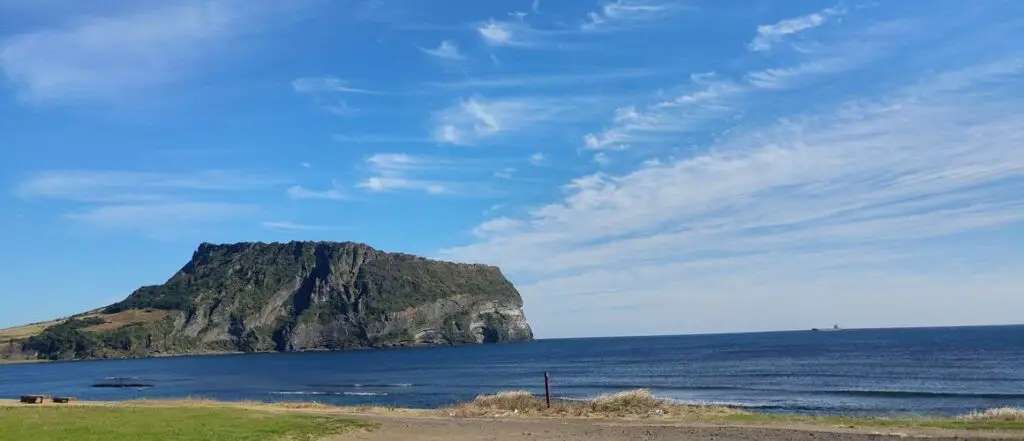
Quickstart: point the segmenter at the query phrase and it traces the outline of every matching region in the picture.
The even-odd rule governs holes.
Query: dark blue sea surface
[[[368,404],[407,407],[437,407],[471,399],[478,394],[521,389],[543,394],[543,372],[550,372],[554,396],[580,399],[610,392],[646,388],[658,395],[680,401],[724,403],[772,411],[811,413],[948,415],[997,406],[1024,406],[1024,326],[874,330],[550,340],[519,344],[305,353],[207,356],[0,366],[0,399],[31,393],[75,396],[87,400],[118,400],[138,398],[201,397],[225,400],[316,401],[352,405]],[[128,378],[153,385],[146,388],[108,389],[90,387],[113,378]]]

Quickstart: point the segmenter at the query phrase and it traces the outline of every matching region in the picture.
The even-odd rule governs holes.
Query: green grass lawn
[[[6,408],[0,407],[0,440],[134,441],[138,440],[169,441],[215,441],[312,440],[351,429],[372,427],[373,424],[339,418],[235,409],[213,408],[108,407],[44,407]]]

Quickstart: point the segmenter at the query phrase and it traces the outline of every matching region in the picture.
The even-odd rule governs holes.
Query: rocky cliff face
[[[127,324],[112,331],[110,323],[91,327],[78,324],[72,332],[88,334],[103,328],[103,332],[89,338],[101,342],[102,350],[86,356],[168,353],[192,353],[226,351],[295,351],[394,346],[508,342],[530,340],[534,337],[523,313],[521,296],[497,267],[436,261],[405,254],[382,252],[358,243],[293,242],[285,244],[242,243],[230,245],[201,244],[189,262],[164,284],[140,288],[123,301],[105,308],[99,318],[166,311],[159,320]],[[32,347],[43,356],[50,356],[41,344]]]

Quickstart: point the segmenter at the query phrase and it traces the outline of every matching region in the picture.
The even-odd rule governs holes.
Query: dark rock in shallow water
[[[154,385],[145,383],[98,383],[91,385],[91,387],[98,388],[145,388],[154,387]]]
[[[136,377],[130,377],[126,378],[118,377],[109,377],[98,383],[92,384],[91,387],[98,388],[145,388],[154,387],[154,385]]]

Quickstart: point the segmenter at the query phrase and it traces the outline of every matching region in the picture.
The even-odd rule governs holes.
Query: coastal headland
[[[0,360],[62,360],[232,353],[318,351],[363,348],[452,345],[533,341],[533,333],[524,315],[522,297],[496,266],[438,261],[408,254],[384,252],[356,242],[325,242],[251,243],[219,244],[201,243],[190,260],[162,284],[140,287],[120,302],[65,318],[0,330]]]

